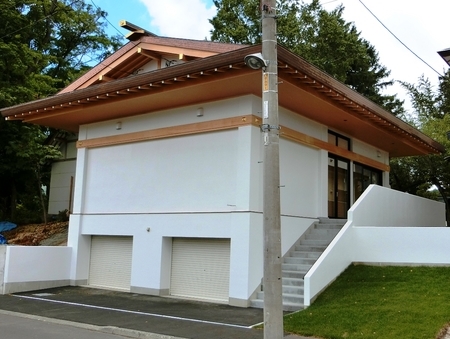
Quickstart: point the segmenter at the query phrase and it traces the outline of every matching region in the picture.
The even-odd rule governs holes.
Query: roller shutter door
[[[187,238],[174,238],[172,246],[172,256],[171,285],[170,294],[174,296],[185,297],[228,303],[229,291],[230,249],[230,239],[209,239]]]
[[[130,291],[132,252],[132,237],[110,236],[92,236],[91,245],[91,252],[89,276],[89,285]]]

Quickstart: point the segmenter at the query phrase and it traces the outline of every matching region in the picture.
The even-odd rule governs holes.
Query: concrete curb
[[[111,326],[100,326],[69,321],[27,314],[23,313],[0,310],[0,315],[2,314],[46,322],[57,324],[70,326],[84,329],[94,331],[102,332],[104,333],[118,335],[131,338],[144,339],[188,339],[184,338],[171,336],[129,329],[122,328]]]

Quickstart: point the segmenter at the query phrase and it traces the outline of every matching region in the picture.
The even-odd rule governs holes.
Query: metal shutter
[[[172,251],[171,287],[170,294],[176,296],[210,300],[218,302],[223,302],[228,303],[229,291],[230,249],[230,239],[209,239],[187,238],[173,238]]]
[[[106,236],[92,236],[91,245],[91,252],[89,276],[89,285],[103,287],[125,290],[130,291],[131,273],[132,251],[132,237]]]

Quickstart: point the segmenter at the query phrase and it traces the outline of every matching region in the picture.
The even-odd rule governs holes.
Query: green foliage
[[[311,306],[300,312],[286,316],[284,320],[284,327],[285,331],[307,336],[312,336],[328,339],[349,338],[364,338],[389,339],[393,338],[412,339],[423,338],[430,339],[435,338],[440,329],[450,320],[450,316],[448,312],[448,298],[450,298],[450,291],[447,287],[450,282],[450,269],[446,267],[388,267],[350,266],[332,285],[323,292]]]
[[[2,0],[0,4],[0,107],[6,107],[53,95],[87,71],[90,64],[95,64],[120,47],[120,37],[108,37],[104,30],[106,25],[104,18],[107,13],[80,0]],[[41,188],[49,185],[50,161],[60,156],[59,151],[46,142],[55,131],[18,122],[6,122],[0,119],[0,220],[7,219],[13,221],[23,215],[25,219],[34,219],[33,215],[38,211],[46,218],[45,210],[46,196]]]
[[[391,160],[391,173],[390,175],[392,188],[425,197],[442,200],[446,204],[447,216],[447,222],[450,226],[450,157],[450,142],[447,137],[447,131],[450,131],[450,71],[447,71],[445,75],[439,79],[439,84],[437,89],[433,88],[429,80],[421,77],[417,85],[406,83],[401,83],[408,91],[413,105],[414,111],[410,119],[421,131],[440,143],[446,148],[446,153],[441,155],[431,155],[416,157],[411,157]]]
[[[322,8],[318,0],[314,0],[308,4],[298,0],[278,0],[277,5],[277,24],[278,40],[281,44],[373,101],[396,115],[404,113],[403,102],[391,95],[383,95],[381,91],[392,84],[393,80],[385,80],[391,73],[385,66],[381,65],[377,51],[370,43],[362,38],[353,23],[347,23],[343,18],[344,7],[342,5],[329,12]],[[213,26],[210,38],[214,41],[248,44],[253,44],[261,42],[261,26],[259,4],[259,0],[215,0],[214,3],[218,9],[217,14],[210,22]]]

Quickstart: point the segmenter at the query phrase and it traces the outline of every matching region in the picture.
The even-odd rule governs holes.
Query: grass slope
[[[423,267],[361,266],[350,266],[330,287],[325,290],[311,306],[300,312],[286,316],[284,320],[284,329],[288,332],[304,335],[330,339],[345,338],[372,338],[431,339],[435,338],[444,325],[450,321],[450,267]]]

